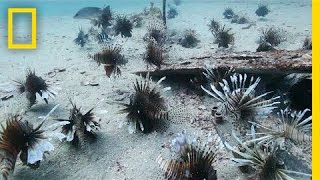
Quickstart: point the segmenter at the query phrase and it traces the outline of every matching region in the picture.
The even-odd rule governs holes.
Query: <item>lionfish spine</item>
[[[182,162],[180,162],[180,163],[174,160],[168,160],[164,159],[160,154],[155,161],[159,164],[161,171],[165,172],[165,178],[168,179],[172,180],[177,179],[181,179],[186,175],[182,173],[184,172],[182,171],[178,171],[185,169],[185,164]]]

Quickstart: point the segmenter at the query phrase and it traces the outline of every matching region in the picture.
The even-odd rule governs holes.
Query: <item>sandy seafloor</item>
[[[30,67],[36,70],[36,74],[42,76],[58,93],[55,100],[50,99],[48,106],[41,100],[27,112],[25,118],[34,123],[39,122],[38,117],[45,114],[56,104],[61,104],[59,108],[53,113],[52,118],[68,118],[70,106],[68,98],[72,99],[85,111],[93,107],[100,99],[128,102],[128,96],[133,90],[133,81],[138,77],[131,72],[147,69],[142,57],[145,50],[145,43],[142,38],[146,32],[145,27],[133,29],[133,37],[127,39],[116,36],[116,42],[122,44],[123,53],[128,60],[128,64],[122,68],[122,77],[109,79],[105,76],[103,67],[88,59],[87,55],[98,51],[99,46],[94,44],[88,48],[80,48],[74,44],[73,40],[77,35],[80,25],[86,32],[91,25],[88,20],[77,20],[72,18],[74,10],[67,15],[61,16],[53,13],[46,16],[38,16],[37,50],[8,50],[6,39],[6,23],[0,23],[0,84],[14,84],[11,80],[24,79],[26,67]],[[168,144],[173,135],[185,129],[190,133],[207,134],[191,122],[179,125],[173,125],[164,133],[138,134],[129,134],[126,125],[120,126],[125,120],[125,116],[116,113],[122,107],[104,101],[95,108],[96,114],[101,117],[101,130],[98,134],[97,142],[90,145],[88,149],[82,150],[76,150],[67,144],[55,141],[56,148],[41,164],[40,168],[33,170],[23,165],[18,159],[12,179],[48,180],[59,179],[96,179],[121,180],[128,179],[142,180],[161,179],[161,171],[155,160],[159,154],[169,154],[169,150],[161,146]],[[235,43],[232,51],[255,51],[261,28],[271,26],[282,27],[287,33],[288,41],[281,44],[278,48],[289,49],[299,49],[302,45],[304,38],[311,33],[311,1],[290,1],[270,2],[271,13],[262,22],[254,13],[258,2],[236,1],[212,1],[186,2],[178,7],[179,15],[174,19],[168,20],[168,29],[182,31],[190,28],[196,30],[201,41],[197,48],[191,49],[184,48],[174,43],[170,49],[168,63],[184,58],[221,51],[217,47],[207,25],[213,17],[230,27],[235,34]],[[163,86],[172,86],[172,90],[163,94],[171,108],[177,104],[184,103],[189,110],[195,117],[209,112],[214,103],[210,97],[200,97],[184,86],[166,81]],[[232,24],[221,16],[226,7],[230,7],[241,14],[245,14],[257,25],[245,30],[241,28],[247,25]],[[231,166],[226,159],[217,164],[218,179],[247,179],[237,168]],[[22,98],[16,97],[0,104],[1,118],[5,112],[17,112],[24,108],[26,103]],[[138,13],[142,11],[144,7],[116,8],[111,7],[115,13],[129,14],[134,12]],[[87,82],[99,83],[99,86],[83,86]],[[50,73],[56,69],[65,69],[65,72]],[[198,108],[204,105],[206,109]],[[161,3],[156,3],[159,8]],[[95,4],[91,0],[90,5]],[[82,1],[81,5],[86,6]],[[101,5],[100,1],[97,6]]]

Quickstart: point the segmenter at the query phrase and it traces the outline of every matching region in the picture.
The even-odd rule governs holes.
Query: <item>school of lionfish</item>
[[[218,103],[212,110],[212,114],[217,120],[215,125],[219,127],[218,120],[223,116],[229,116],[235,128],[232,131],[233,138],[237,142],[237,146],[232,146],[217,132],[206,142],[185,132],[179,133],[172,140],[170,148],[175,158],[167,159],[160,154],[156,160],[163,172],[163,178],[173,180],[213,180],[217,179],[216,165],[223,155],[222,151],[227,151],[234,156],[227,159],[238,168],[250,178],[264,180],[289,180],[298,177],[311,178],[310,174],[290,170],[277,154],[277,149],[286,149],[288,144],[307,144],[311,147],[311,114],[309,109],[299,111],[288,108],[279,110],[278,106],[281,102],[280,96],[270,96],[272,92],[260,92],[256,90],[262,78],[234,72],[234,69],[216,69],[212,67],[204,67],[203,75],[209,83],[200,87]],[[67,142],[81,149],[88,147],[88,142],[95,139],[100,128],[100,118],[94,115],[94,108],[85,112],[70,100],[71,106],[69,118],[54,119],[55,123],[45,126],[50,116],[56,109],[58,104],[45,116],[41,117],[41,122],[35,125],[24,119],[22,114],[9,116],[2,128],[0,138],[0,163],[2,178],[9,179],[14,170],[18,156],[23,164],[32,168],[36,169],[49,153],[55,149],[51,139],[58,139],[63,142]],[[161,83],[166,77],[161,78],[158,82],[154,83],[148,73],[143,80],[137,80],[133,84],[133,92],[129,99],[129,103],[117,103],[124,107],[119,112],[126,115],[129,133],[149,133],[155,131],[163,131],[172,123],[188,123],[192,117],[183,106],[168,109],[166,99],[162,96],[163,92],[170,90],[170,87],[161,88]],[[143,13],[129,18],[122,16],[113,17],[109,6],[103,9],[98,17],[91,20],[94,27],[86,35],[81,28],[75,42],[83,48],[92,36],[100,43],[108,40],[110,34],[119,35],[130,38],[133,27],[140,27],[144,16],[158,16],[162,12],[153,5]],[[166,42],[166,31],[164,23],[151,23],[148,27],[148,32],[144,38],[147,43],[144,59],[147,64],[159,68],[164,64],[164,46]],[[30,109],[37,102],[37,98],[41,98],[48,104],[48,100],[56,97],[57,93],[53,91],[44,79],[37,75],[34,70],[28,69],[25,81],[16,81],[19,92],[28,99]],[[127,59],[121,53],[121,47],[114,45],[104,46],[101,51],[87,57],[104,66],[105,73],[108,77],[121,75],[121,67],[127,63]],[[220,46],[227,47],[234,39],[226,28],[213,20],[211,23],[210,28]],[[196,40],[192,31],[188,31],[180,42],[188,47],[193,47]],[[249,132],[243,135],[251,137],[244,141],[236,134],[240,126]],[[227,8],[224,15],[227,19],[238,18]],[[266,123],[272,116],[277,122],[273,125]],[[173,8],[168,11],[170,17],[177,15]],[[277,115],[271,116],[277,111]],[[180,1],[176,0],[177,6]]]

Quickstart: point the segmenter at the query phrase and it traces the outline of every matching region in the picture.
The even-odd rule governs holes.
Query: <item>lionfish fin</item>
[[[168,120],[172,122],[173,123],[180,124],[187,121],[191,119],[192,116],[191,115],[187,110],[184,105],[177,105],[167,112],[168,114]]]

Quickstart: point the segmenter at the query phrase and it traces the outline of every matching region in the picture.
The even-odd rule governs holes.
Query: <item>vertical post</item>
[[[167,28],[166,21],[166,0],[163,0],[163,20],[165,27],[166,28]]]

